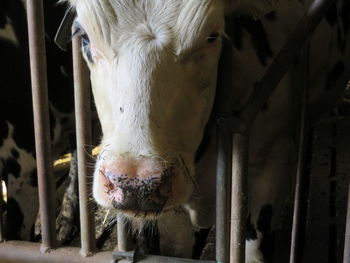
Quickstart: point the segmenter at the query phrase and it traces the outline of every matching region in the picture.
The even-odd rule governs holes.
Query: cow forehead
[[[180,39],[180,42],[185,42],[189,39],[194,38],[206,28],[212,29],[223,16],[223,1],[213,0],[140,0],[136,1],[114,0],[103,0],[99,1],[93,0],[78,1],[75,2],[78,14],[78,19],[89,35],[90,39],[98,46],[115,46],[123,35],[134,32],[141,25],[145,25],[150,28],[150,32],[159,30],[163,32],[165,27],[172,38]]]

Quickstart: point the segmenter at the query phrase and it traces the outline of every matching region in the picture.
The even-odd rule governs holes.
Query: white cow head
[[[90,69],[94,97],[103,131],[100,154],[97,161],[94,176],[93,192],[95,200],[102,206],[115,208],[132,215],[142,214],[153,216],[185,203],[193,192],[194,156],[203,136],[204,129],[210,115],[214,98],[218,63],[224,26],[225,0],[71,0],[77,11],[77,24],[83,39],[83,52]]]

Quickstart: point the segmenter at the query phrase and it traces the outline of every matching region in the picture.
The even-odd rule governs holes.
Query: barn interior
[[[9,96],[4,103],[0,97],[1,110],[0,131],[0,177],[2,184],[0,206],[0,262],[193,262],[244,263],[245,246],[233,249],[233,242],[245,241],[249,228],[246,224],[247,211],[240,218],[245,230],[232,231],[230,214],[236,208],[230,207],[230,202],[223,204],[226,208],[223,218],[226,225],[196,230],[191,259],[172,258],[160,253],[156,222],[136,234],[131,230],[133,226],[113,209],[106,209],[96,204],[91,195],[92,173],[98,155],[101,151],[97,146],[101,137],[101,129],[90,90],[89,73],[81,54],[81,43],[79,38],[71,38],[71,24],[65,25],[65,40],[61,40],[60,44],[64,43],[66,51],[56,45],[54,39],[63,17],[67,18],[67,5],[44,1],[0,0],[0,46],[12,46],[10,40],[15,40],[17,44],[18,57],[28,64],[25,70],[14,61],[10,66],[0,65],[0,85]],[[341,87],[313,111],[322,113],[322,117],[315,121],[307,119],[303,111],[304,91],[300,92],[300,125],[294,136],[301,142],[298,149],[300,169],[295,171],[293,194],[284,200],[276,228],[270,234],[270,225],[265,226],[269,233],[266,250],[269,256],[263,262],[270,263],[314,263],[350,263],[350,257],[350,90],[350,74]],[[257,87],[256,103],[248,111],[260,110],[273,91],[272,87],[284,73],[285,64],[297,64],[304,58],[298,55],[311,33],[332,3],[332,0],[314,0],[315,13],[309,13],[307,19],[291,38],[273,65],[266,71],[271,75],[262,80]],[[47,63],[48,103],[44,93],[37,92],[39,97],[31,103],[30,78],[29,49],[46,51],[36,53],[46,54]],[[7,136],[16,124],[24,134],[28,131],[29,136],[14,136],[20,143],[26,151],[5,153]],[[28,94],[26,102],[18,98],[16,85],[21,85],[21,81],[12,82],[13,74],[20,74]],[[28,32],[16,32],[17,25],[20,29],[29,26],[29,38],[41,34],[37,41],[47,45],[35,47],[35,42],[28,43],[28,38],[18,39],[15,35],[26,35]],[[230,135],[239,133],[242,127],[234,118],[223,124],[218,121],[218,127],[229,127]],[[17,193],[20,199],[34,193],[37,204],[31,205],[30,198],[20,207],[13,202]],[[16,180],[29,165],[34,167],[28,178]],[[7,61],[13,61],[13,51],[10,47],[7,55],[0,51],[0,57]],[[24,219],[32,210],[37,212],[29,216],[34,220],[24,231]],[[62,142],[55,137],[56,128],[65,132],[66,138]],[[28,13],[29,24],[19,17],[25,7]],[[38,115],[46,115],[48,119],[34,124]],[[7,40],[1,34],[9,29],[13,31]],[[232,187],[228,185],[226,198],[235,198],[231,193]],[[36,74],[41,75],[40,55],[36,64],[39,69]],[[225,237],[223,243],[218,243],[218,233]],[[24,160],[20,158],[28,153],[34,157]],[[19,113],[9,115],[16,107],[20,107]],[[224,170],[224,175],[234,176],[231,171]],[[324,105],[328,105],[331,100],[331,109],[324,110]],[[28,108],[28,104],[34,104],[34,112]],[[43,173],[42,178],[37,179],[36,173]],[[11,187],[18,192],[8,194]],[[238,199],[247,196],[239,192]],[[62,82],[69,90],[61,89]],[[20,188],[27,183],[30,188]],[[39,89],[47,86],[38,84]],[[10,174],[16,181],[10,181]],[[223,78],[223,87],[227,80]],[[77,87],[74,95],[73,86]],[[39,162],[35,164],[35,156]]]

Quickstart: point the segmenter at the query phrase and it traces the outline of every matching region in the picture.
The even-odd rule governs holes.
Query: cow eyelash
[[[80,24],[79,22],[75,21],[74,24],[74,29],[75,29],[72,35],[72,39],[73,38],[77,36],[87,35],[86,34],[86,32]]]
[[[72,35],[72,38],[78,36],[82,37],[81,38],[82,51],[83,51],[87,58],[92,64],[94,61],[92,57],[90,46],[90,40],[86,32],[82,27],[77,21],[75,21],[74,26],[75,26],[75,30]]]
[[[212,43],[216,41],[218,38],[219,40],[220,34],[220,33],[216,31],[216,32],[211,33],[209,37],[206,38],[207,42],[208,43]]]

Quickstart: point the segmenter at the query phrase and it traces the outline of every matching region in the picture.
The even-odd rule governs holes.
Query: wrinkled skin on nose
[[[107,170],[105,175],[108,183],[108,188],[107,193],[112,201],[111,202],[113,207],[118,209],[145,212],[153,212],[157,213],[163,210],[170,196],[172,186],[171,183],[171,177],[174,171],[173,168],[168,168],[159,174],[155,174],[147,178],[140,178],[127,174],[114,173],[113,170]]]
[[[142,213],[155,215],[165,211],[173,207],[177,200],[187,196],[183,193],[188,190],[189,185],[186,180],[182,179],[181,172],[172,165],[162,165],[159,161],[148,158],[138,160],[121,158],[106,164],[102,164],[94,186],[94,197],[107,206],[115,208],[126,213],[137,214]]]

